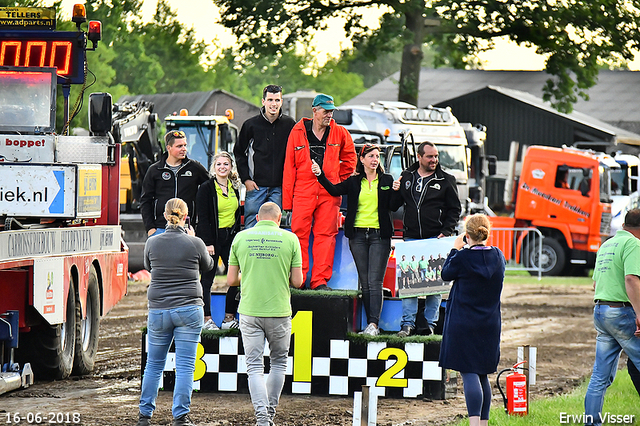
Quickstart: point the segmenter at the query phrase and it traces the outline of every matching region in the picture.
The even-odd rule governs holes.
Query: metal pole
[[[62,86],[63,90],[64,104],[63,110],[64,122],[63,127],[66,126],[69,120],[69,111],[70,105],[69,107],[70,89],[70,84],[63,84]],[[69,134],[69,127],[68,126],[67,129],[66,134]]]
[[[369,426],[369,420],[370,386],[366,385],[362,385],[362,393],[361,416],[361,426]]]
[[[527,362],[523,365],[528,368],[522,370],[526,379],[526,393],[527,409],[526,414],[530,413],[529,412],[529,408],[530,402],[529,395],[530,373],[529,375],[530,351],[530,345],[523,345],[523,360]]]

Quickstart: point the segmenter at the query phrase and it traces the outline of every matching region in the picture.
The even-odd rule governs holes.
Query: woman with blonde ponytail
[[[439,361],[440,367],[455,370],[461,373],[470,426],[484,426],[488,424],[491,395],[491,387],[487,375],[496,371],[500,355],[500,336],[501,328],[500,297],[503,285],[505,266],[505,259],[500,249],[486,245],[490,234],[490,222],[486,215],[476,214],[469,217],[465,224],[465,233],[455,240],[454,247],[445,261],[441,274],[442,280],[454,282],[447,301]]]
[[[208,251],[213,257],[215,266],[212,271],[202,274],[201,281],[204,298],[204,311],[205,319],[204,330],[215,330],[219,328],[211,318],[211,288],[214,280],[219,258],[227,269],[231,244],[235,236],[240,231],[240,219],[241,215],[239,191],[241,183],[234,165],[234,161],[229,153],[222,151],[214,156],[210,171],[210,179],[201,185],[196,196],[196,202],[198,214],[198,222],[195,233],[204,241]],[[225,317],[221,327],[224,329],[240,327],[236,318],[238,306],[238,286],[231,286],[227,292],[225,306]]]
[[[205,273],[213,268],[213,262],[203,242],[186,223],[188,212],[187,204],[181,199],[174,198],[167,201],[164,211],[164,216],[167,222],[165,232],[148,239],[145,245],[144,254],[145,268],[151,272],[151,280],[148,290],[148,304],[149,308],[147,332],[148,353],[142,383],[137,426],[148,426],[155,407],[155,403],[169,348],[175,341],[175,380],[172,412],[174,419],[172,424],[176,426],[186,426],[193,425],[189,417],[197,348],[204,320],[202,290],[199,280],[200,273]]]

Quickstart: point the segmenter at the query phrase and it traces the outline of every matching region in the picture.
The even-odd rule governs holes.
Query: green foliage
[[[166,0],[159,0],[153,21],[137,29],[140,40],[144,47],[143,51],[161,67],[163,74],[155,82],[154,93],[170,93],[176,91],[186,92],[199,91],[210,89],[207,84],[208,80],[201,62],[206,52],[206,44],[196,39],[194,30],[185,28],[177,19],[177,14],[171,10]],[[149,93],[144,90],[137,93]]]
[[[126,0],[117,2],[106,0],[88,0],[87,5],[87,14],[91,19],[100,20],[103,25],[103,45],[115,53],[108,64],[115,72],[116,81],[128,87],[131,93],[156,93],[156,84],[164,75],[164,69],[157,59],[148,54],[140,29],[142,25],[140,11],[142,0]]]
[[[294,48],[282,51],[274,56],[254,56],[246,55],[237,50],[229,49],[223,51],[219,56],[219,60],[208,70],[212,77],[212,86],[222,88],[256,104],[261,106],[262,89],[269,84],[282,84],[285,93],[291,93],[300,90],[313,90],[331,94],[338,105],[362,92],[365,88],[361,76],[349,70],[347,60],[331,58],[326,64],[320,66],[316,59],[317,52],[310,50],[297,54]]]
[[[37,0],[0,0],[0,7],[14,7],[18,6],[27,7],[42,7],[41,1]],[[59,2],[56,3],[59,4]]]
[[[71,86],[70,110],[77,101],[81,104],[88,103],[89,95],[93,93],[105,92],[110,93],[114,103],[121,96],[129,94],[129,91],[126,85],[116,83],[116,73],[114,69],[108,65],[114,58],[116,52],[103,46],[99,45],[96,51],[87,52],[88,62],[88,72],[86,88],[82,100],[78,101],[78,98],[82,92],[82,86]],[[88,110],[85,106],[73,119],[70,128],[80,127],[88,130]],[[59,89],[57,99],[57,105],[56,128],[60,131],[64,125],[63,114],[64,114],[62,93]]]
[[[339,104],[364,91],[363,79],[348,68],[349,59],[330,59],[325,65],[320,66],[312,49],[298,54],[293,47],[274,55],[254,55],[239,49],[216,50],[214,46],[197,39],[194,28],[187,28],[177,20],[177,16],[166,0],[159,0],[153,20],[147,24],[142,22],[141,9],[143,0],[87,0],[86,5],[88,19],[102,21],[103,37],[96,50],[87,52],[88,72],[85,86],[72,86],[69,100],[71,113],[76,105],[79,109],[69,126],[88,128],[87,105],[90,92],[109,92],[115,103],[123,95],[202,91],[220,88],[259,105],[263,87],[269,84],[282,84],[287,93],[307,89],[331,93]],[[61,131],[65,125],[62,88],[58,87],[56,130]],[[58,11],[57,29],[61,31],[76,31],[76,26],[70,20],[63,21],[59,1],[54,4]],[[0,0],[0,6],[41,6],[40,0]]]
[[[378,83],[399,70],[401,62],[401,55],[400,51],[379,54],[376,58],[368,58],[363,55],[361,50],[354,49],[353,51],[347,51],[343,52],[342,59],[347,61],[348,65],[347,70],[360,76],[366,89]]]
[[[605,0],[558,2],[534,2],[526,0],[505,1],[443,0],[428,2],[421,0],[343,0],[282,2],[278,0],[213,0],[221,9],[222,23],[233,31],[243,44],[242,49],[260,55],[271,54],[288,49],[300,42],[308,42],[317,30],[325,29],[328,17],[346,17],[345,30],[358,50],[362,52],[362,60],[372,63],[377,57],[404,50],[402,69],[400,80],[400,96],[414,97],[418,90],[418,81],[415,77],[415,69],[422,57],[416,50],[416,37],[433,44],[436,55],[434,65],[461,68],[479,66],[474,56],[479,52],[492,48],[494,39],[505,37],[521,45],[535,47],[538,53],[547,56],[546,70],[551,76],[543,88],[545,99],[561,112],[570,112],[578,96],[587,98],[587,90],[596,83],[599,68],[603,63],[619,66],[633,58],[633,50],[640,46],[640,33],[638,29],[640,10],[638,3],[624,0]],[[362,13],[375,7],[386,7],[389,11],[381,16],[379,29],[373,30],[362,21]],[[439,18],[441,26],[425,28],[425,17]]]
[[[599,0],[576,2],[530,2],[521,0],[508,2],[486,2],[441,0],[433,4],[446,24],[447,32],[456,33],[459,37],[457,45],[461,51],[472,53],[482,50],[479,42],[483,40],[490,42],[497,37],[505,36],[518,44],[535,47],[538,54],[547,55],[546,71],[553,76],[546,83],[544,89],[544,99],[550,101],[555,108],[563,112],[570,112],[578,96],[587,98],[587,89],[596,84],[599,64],[615,62],[615,57],[627,60],[633,59],[633,50],[640,42],[640,37],[637,30],[640,13],[637,2],[629,2],[622,0]]]
[[[331,94],[334,98],[336,104],[339,105],[354,97],[365,90],[362,77],[354,73],[347,72],[348,67],[346,61],[331,59],[323,67],[318,69],[316,78],[312,87],[319,92],[325,92]]]
[[[230,329],[208,330],[202,330],[201,333],[202,340],[211,340],[218,339],[223,337],[227,337],[240,336],[240,330],[237,328]]]

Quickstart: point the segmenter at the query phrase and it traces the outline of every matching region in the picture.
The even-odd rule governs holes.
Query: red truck
[[[109,94],[92,94],[90,98],[90,136],[72,136],[55,133],[56,91],[61,88],[68,108],[70,84],[84,84],[86,72],[86,55],[88,40],[95,45],[100,38],[100,23],[95,21],[89,22],[89,33],[80,29],[85,20],[82,5],[75,5],[73,19],[79,31],[55,32],[55,8],[11,8],[12,15],[33,18],[16,20],[15,27],[0,29],[0,216],[0,340],[4,349],[1,353],[0,393],[33,383],[33,372],[37,378],[58,379],[74,374],[86,374],[93,370],[97,351],[100,317],[107,314],[127,291],[127,248],[122,239],[119,218],[120,147],[111,138],[111,99]],[[69,128],[68,109],[65,114],[65,129]]]

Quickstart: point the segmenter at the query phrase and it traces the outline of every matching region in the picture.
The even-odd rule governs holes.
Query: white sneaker
[[[363,332],[364,335],[373,336],[378,336],[380,332],[379,333],[379,329],[374,323],[370,323],[365,329]]]
[[[221,325],[221,329],[235,329],[239,328],[239,323],[237,319],[235,317],[233,320],[227,321],[223,321]]]
[[[219,330],[219,328],[212,319],[210,319],[206,321],[203,326],[203,330]]]

